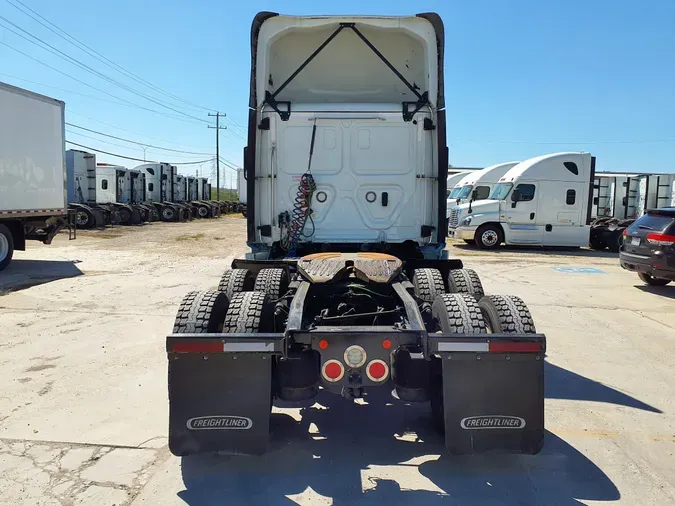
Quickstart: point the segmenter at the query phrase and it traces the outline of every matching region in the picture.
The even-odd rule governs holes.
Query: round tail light
[[[336,382],[341,380],[344,375],[345,370],[343,364],[336,360],[328,360],[323,364],[322,369],[322,374],[325,379],[330,382]]]
[[[389,370],[389,366],[383,361],[378,359],[376,360],[372,360],[368,365],[366,369],[366,373],[368,378],[372,381],[376,382],[380,382],[386,380],[388,376]]]

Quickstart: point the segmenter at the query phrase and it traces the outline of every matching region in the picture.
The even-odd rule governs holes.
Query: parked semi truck
[[[396,393],[391,402],[426,402],[450,453],[510,452],[536,454],[544,442],[544,382],[545,335],[537,334],[525,302],[512,295],[484,295],[478,276],[456,259],[448,259],[445,247],[447,159],[445,104],[443,86],[444,36],[441,18],[432,12],[408,17],[296,17],[264,12],[255,16],[251,32],[252,64],[247,145],[244,156],[247,179],[247,243],[250,251],[224,272],[217,290],[190,292],[180,305],[172,334],[167,337],[169,404],[169,448],[176,456],[208,452],[258,454],[266,452],[273,400],[309,401],[318,395],[335,395],[350,403],[375,389]]]
[[[144,174],[145,174],[146,194],[148,205],[152,205],[157,211],[162,221],[184,221],[183,214],[178,206],[172,202],[173,196],[173,171],[170,165],[165,163],[147,163],[134,168]]]
[[[69,228],[71,240],[75,238],[75,214],[68,211],[66,187],[64,120],[65,102],[44,96],[0,82],[0,271],[10,264],[15,250],[25,251],[27,240],[34,240],[49,244],[62,229]]]
[[[83,229],[99,228],[109,225],[115,225],[120,223],[121,219],[115,206],[104,203],[99,203],[97,199],[96,158],[95,154],[72,149],[66,151],[67,191],[69,209],[75,213],[77,227]]]
[[[569,153],[551,154],[532,158],[515,165],[500,178],[487,199],[459,205],[452,210],[448,225],[450,235],[485,249],[495,249],[502,243],[511,245],[560,246],[588,246],[591,221],[593,186],[595,175],[595,158],[588,153]]]
[[[469,173],[456,184],[454,189],[455,193],[454,197],[456,205],[467,203],[472,200],[482,200],[487,198],[490,194],[493,188],[499,181],[502,176],[520,162],[508,162],[490,166],[478,171],[474,171]]]
[[[96,202],[100,205],[109,205],[116,209],[119,216],[119,223],[123,225],[136,225],[150,220],[149,213],[145,207],[138,205],[132,203],[131,195],[132,187],[132,179],[130,171],[126,167],[103,163],[96,163],[95,171],[96,175],[95,183],[96,193]]]
[[[596,218],[591,225],[589,243],[592,248],[600,250],[607,248],[613,252],[618,252],[623,243],[625,230],[646,213],[648,209],[658,209],[665,208],[675,205],[675,174],[633,174],[629,175],[617,174],[599,175],[595,180],[593,204]]]
[[[471,173],[471,171],[463,171],[448,176],[446,185],[448,197],[448,200],[455,200],[456,196],[459,192],[461,188],[457,187],[458,183]]]

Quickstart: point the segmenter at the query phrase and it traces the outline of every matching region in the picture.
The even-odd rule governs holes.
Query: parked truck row
[[[675,174],[624,174],[595,172],[595,158],[588,153],[567,152],[544,155],[519,162],[510,162],[496,165],[465,175],[449,193],[447,211],[449,235],[484,249],[493,249],[503,243],[510,245],[589,247],[594,249],[618,252],[623,240],[623,232],[649,209],[658,209],[675,205]]]
[[[146,222],[161,221],[187,221],[196,218],[216,218],[222,213],[242,211],[238,202],[211,200],[211,186],[206,179],[178,174],[177,167],[167,163],[146,163],[131,169],[121,166],[96,162],[96,154],[78,150],[67,150],[66,155],[66,168],[68,184],[68,206],[75,214],[77,227],[84,229],[114,225],[135,225]]]

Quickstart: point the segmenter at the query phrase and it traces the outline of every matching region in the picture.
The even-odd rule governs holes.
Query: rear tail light
[[[322,374],[325,379],[330,382],[336,382],[341,380],[344,375],[345,370],[343,364],[336,360],[329,360],[324,363],[322,370]]]
[[[372,381],[376,382],[380,382],[386,380],[388,376],[389,372],[389,368],[387,364],[381,360],[377,359],[371,361],[368,365],[366,369],[366,373],[368,378]]]
[[[671,245],[675,244],[675,235],[671,235],[656,233],[651,232],[647,234],[646,238],[648,242],[652,244],[663,245]]]
[[[628,229],[624,229],[622,233],[622,234],[624,237],[628,235]]]

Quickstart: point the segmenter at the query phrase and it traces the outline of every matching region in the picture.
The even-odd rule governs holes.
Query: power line
[[[210,155],[213,153],[203,152],[194,152],[161,147],[146,143],[123,138],[101,132],[81,126],[66,122],[65,124],[69,126],[83,130],[100,135],[123,141],[145,146],[148,148],[158,149],[172,152],[189,154],[194,155]]]
[[[139,76],[119,65],[63,30],[40,14],[25,4],[20,0],[13,0],[35,15],[35,17],[8,0],[5,0],[12,6],[41,25],[84,52],[105,64],[125,74],[134,80],[175,99],[203,110],[212,111],[212,108],[208,108],[181,98],[147,81]],[[43,23],[41,19],[48,24]]]
[[[112,78],[98,71],[67,54],[36,36],[4,17],[0,15],[0,20],[8,23],[38,42],[36,42],[4,25],[5,29],[26,40],[46,51],[51,53],[66,61],[94,75],[133,94],[135,94],[162,107],[192,119],[208,124],[208,121],[186,113],[157,100],[150,96]]]
[[[90,150],[95,152],[130,160],[138,161],[146,163],[165,163],[173,165],[189,165],[196,164],[205,163],[213,160],[211,159],[188,162],[166,162],[148,161],[115,153],[105,151],[88,146],[73,142],[66,139],[66,143],[70,144]]]
[[[52,66],[43,62],[12,46],[1,40],[0,43],[1,44],[26,57],[48,68],[77,82],[125,103],[132,107],[144,110],[167,117],[193,124],[201,124],[196,122],[162,112],[139,105],[100,89]]]
[[[179,146],[184,146],[201,149],[209,149],[211,146],[185,144],[160,138],[155,137],[145,134],[143,134],[125,129],[121,127],[90,117],[69,109],[67,112],[82,117],[109,127],[118,130],[164,142],[174,145]]]
[[[74,131],[70,129],[66,129],[66,133],[77,136],[82,137],[104,143],[110,145],[123,148],[125,149],[134,150],[142,149],[145,157],[146,149],[146,145],[138,144],[139,147],[131,147],[127,145],[123,145],[112,142],[78,132]],[[191,156],[180,155],[176,154],[172,154],[171,157],[186,158],[191,158]],[[163,153],[157,153],[153,153],[163,157]],[[153,154],[152,150],[150,154]]]
[[[554,141],[536,141],[500,140],[481,140],[451,138],[453,142],[465,142],[491,144],[522,144],[545,145],[589,145],[612,144],[624,144],[647,143],[674,142],[675,138],[656,139],[648,140],[626,140],[604,141],[568,141],[564,142]]]

